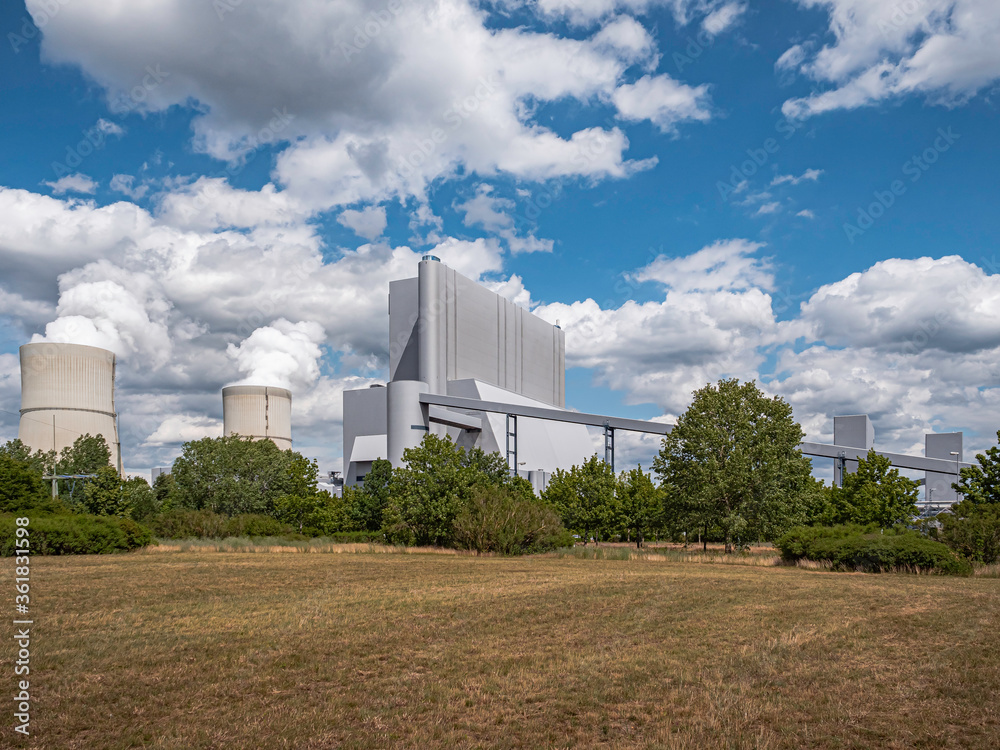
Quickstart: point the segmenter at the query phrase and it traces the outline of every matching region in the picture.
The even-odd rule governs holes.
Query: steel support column
[[[506,416],[506,454],[508,466],[511,476],[517,476],[518,459],[517,450],[517,415],[508,413]]]

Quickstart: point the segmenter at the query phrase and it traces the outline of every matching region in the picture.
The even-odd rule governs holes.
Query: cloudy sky
[[[693,390],[721,377],[755,378],[791,403],[810,440],[831,440],[834,414],[869,413],[883,449],[922,453],[924,432],[965,430],[967,455],[994,443],[1000,420],[1000,214],[997,208],[1000,4],[994,0],[177,0],[119,3],[96,0],[2,0],[0,52],[0,440],[16,437],[19,401],[18,345],[34,339],[106,346],[119,354],[118,396],[125,464],[133,472],[170,463],[183,441],[221,433],[221,386],[262,381],[292,388],[295,446],[330,470],[341,468],[341,391],[386,379],[388,281],[414,275],[418,258],[429,252],[567,330],[567,403],[577,409],[645,418],[675,417],[687,407]],[[620,460],[650,460],[656,441],[630,438]]]

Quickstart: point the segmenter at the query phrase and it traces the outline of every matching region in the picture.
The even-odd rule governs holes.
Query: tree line
[[[857,472],[845,474],[843,487],[828,487],[811,476],[811,461],[797,449],[804,435],[785,400],[765,396],[753,381],[722,380],[696,391],[691,405],[664,440],[648,474],[640,466],[617,475],[596,455],[569,470],[557,470],[539,498],[525,479],[510,475],[502,455],[458,447],[452,440],[429,434],[418,447],[407,450],[400,468],[377,459],[360,487],[346,487],[341,497],[318,489],[318,465],[292,450],[234,435],[187,442],[169,474],[161,474],[151,486],[141,478],[122,479],[109,464],[110,452],[103,437],[83,436],[59,455],[31,453],[17,440],[0,448],[0,512],[33,507],[42,512],[70,512],[127,518],[144,523],[161,535],[291,534],[385,541],[393,544],[451,546],[506,554],[549,549],[579,541],[628,541],[640,546],[653,539],[688,543],[723,542],[727,553],[755,542],[771,542],[797,526],[915,527],[919,483],[902,476],[874,451],[858,461]],[[979,466],[963,469],[956,489],[966,498],[924,531],[983,563],[1000,556],[1000,449],[993,448],[978,457]],[[86,481],[61,480],[60,500],[53,500],[41,475],[51,472],[95,475]]]

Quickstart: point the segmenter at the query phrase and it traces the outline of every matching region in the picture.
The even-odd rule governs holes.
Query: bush
[[[893,530],[881,534],[873,528],[853,525],[830,527],[795,527],[774,542],[786,561],[805,559],[830,561],[835,569],[874,572],[897,570],[918,570],[957,575],[971,575],[971,564],[957,556],[944,545],[907,530]]]
[[[1000,561],[1000,504],[986,504],[976,505],[966,500],[954,505],[949,512],[942,513],[937,517],[941,524],[939,537],[948,547],[970,560],[985,564],[993,564]]]
[[[29,531],[30,552],[35,555],[84,554],[101,554],[127,551],[143,547],[151,543],[152,537],[150,530],[128,519],[77,514],[31,516]],[[14,555],[15,537],[15,514],[0,515],[0,556],[10,556]]]
[[[167,539],[207,538],[216,539],[245,536],[259,537],[270,536],[287,536],[295,534],[295,530],[289,525],[268,516],[256,514],[243,514],[230,517],[207,510],[194,510],[176,509],[151,518],[148,523],[157,537]]]
[[[516,555],[545,551],[561,546],[569,546],[571,538],[563,527],[558,515],[552,507],[537,499],[518,496],[503,488],[488,485],[474,488],[471,497],[454,521],[455,546],[480,552],[492,552],[507,555]]]

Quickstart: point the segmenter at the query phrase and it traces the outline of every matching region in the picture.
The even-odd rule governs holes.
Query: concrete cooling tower
[[[120,465],[120,447],[114,399],[116,357],[112,352],[100,348],[75,344],[33,343],[20,346],[21,389],[22,393],[18,438],[33,451],[63,450],[84,434],[102,435],[111,450],[112,462]]]
[[[282,450],[292,449],[291,428],[291,393],[287,389],[267,386],[230,386],[222,389],[225,437],[234,434],[257,439],[270,439]]]

